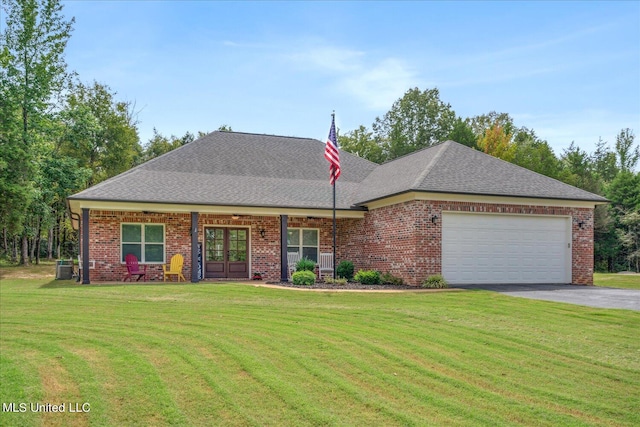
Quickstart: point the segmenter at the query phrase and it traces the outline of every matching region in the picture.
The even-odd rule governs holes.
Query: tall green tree
[[[1,4],[5,14],[5,27],[0,37],[2,41],[2,68],[0,72],[0,84],[4,101],[1,107],[4,118],[1,123],[3,164],[9,164],[2,169],[0,181],[2,195],[7,195],[5,209],[11,211],[9,225],[17,232],[22,231],[21,242],[21,263],[28,264],[28,236],[24,229],[27,213],[32,202],[38,199],[33,179],[38,173],[34,168],[37,163],[36,144],[47,142],[42,129],[51,108],[55,103],[56,96],[62,91],[68,81],[64,52],[71,33],[74,20],[65,20],[62,14],[62,6],[59,0],[6,0]]]
[[[596,145],[596,149],[592,155],[592,161],[596,172],[604,182],[611,182],[619,172],[620,170],[617,164],[617,158],[616,153],[609,149],[608,143],[600,139]]]
[[[626,251],[625,256],[627,263],[627,269],[632,270],[636,272],[640,272],[640,211],[634,209],[633,211],[625,212],[620,219],[622,226],[618,231],[621,242]]]
[[[382,146],[376,142],[372,132],[368,130],[365,126],[361,125],[357,129],[347,132],[343,135],[338,135],[338,141],[340,149],[351,153],[376,163],[382,163],[385,159]]]
[[[519,129],[513,139],[514,153],[512,161],[513,163],[546,176],[554,178],[558,178],[559,172],[559,161],[552,149],[547,142],[538,138],[533,130],[525,127]]]
[[[472,148],[478,148],[477,143],[478,139],[471,126],[468,119],[457,118],[455,122],[452,130],[446,139],[454,141]]]
[[[635,136],[632,130],[627,128],[620,131],[616,138],[615,148],[618,159],[618,166],[621,171],[632,171],[637,165],[640,158],[640,146],[634,146],[634,142]]]
[[[142,152],[131,102],[115,100],[115,93],[106,85],[94,82],[90,85],[76,83],[66,97],[66,104],[59,117],[64,123],[65,132],[59,143],[60,152],[76,159],[80,167],[89,169],[93,172],[86,184],[90,186],[130,169]]]
[[[634,173],[630,171],[621,171],[612,181],[607,187],[606,192],[606,196],[612,203],[614,207],[621,211],[628,212],[626,211],[640,210],[640,173]]]
[[[158,132],[155,127],[153,130],[153,136],[144,146],[142,154],[136,163],[140,164],[180,147],[194,141],[195,139],[194,135],[190,132],[186,132],[185,135],[179,138],[173,135],[167,137]],[[231,132],[231,130],[225,130],[223,131]]]
[[[386,160],[390,160],[426,147],[445,141],[454,127],[456,116],[450,105],[440,100],[438,88],[422,90],[414,88],[407,91],[402,98],[398,99],[387,113],[381,118],[376,118],[373,128],[374,133],[383,146],[383,150],[387,153]]]
[[[495,111],[488,112],[490,113],[475,116],[468,120],[468,123],[477,139],[483,137],[488,130],[499,125],[505,134],[515,134],[516,130],[513,120],[508,113],[499,113]]]
[[[639,250],[637,221],[640,210],[640,173],[633,172],[638,160],[638,149],[634,147],[634,136],[630,129],[623,129],[617,136],[615,148],[615,152],[608,149],[606,144],[600,140],[592,157],[598,175],[604,182],[604,194],[611,202],[609,206],[596,208],[596,213],[603,210],[607,212],[596,216],[595,254],[596,264],[602,259],[606,260],[606,268],[610,271],[616,271],[622,269],[629,269],[634,265],[637,272]],[[600,216],[606,220],[599,224]],[[604,227],[598,227],[601,223]]]
[[[574,186],[596,194],[602,194],[602,181],[596,172],[590,155],[573,142],[569,146],[564,152],[560,159],[561,165],[561,169],[559,177],[560,180]]]

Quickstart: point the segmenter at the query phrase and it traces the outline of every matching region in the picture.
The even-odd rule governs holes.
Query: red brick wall
[[[374,269],[401,277],[410,283],[414,282],[417,274],[422,273],[426,261],[423,256],[424,251],[420,244],[424,242],[421,232],[424,226],[423,221],[418,211],[419,207],[414,203],[403,203],[369,211],[362,220],[353,219],[340,221],[339,234],[340,249],[337,253],[339,260],[349,260],[353,262],[356,270],[363,269]]]
[[[181,253],[185,260],[183,273],[189,281],[191,277],[191,240],[190,235],[191,217],[190,213],[180,214],[154,213],[108,211],[90,211],[90,260],[96,260],[96,267],[90,271],[91,281],[121,281],[126,274],[126,267],[120,261],[120,223],[152,223],[165,224],[165,250],[167,263],[174,254]],[[243,216],[235,221],[228,215],[200,214],[198,221],[199,243],[204,242],[204,226],[234,226],[250,228],[251,269],[250,273],[259,272],[263,274],[263,279],[269,281],[280,281],[280,218],[264,216]],[[332,252],[332,220],[324,218],[288,217],[288,227],[315,228],[319,229],[320,245],[320,252]],[[149,264],[147,268],[147,280],[162,280],[162,266]],[[261,237],[260,230],[265,230],[265,237]]]
[[[417,285],[429,275],[441,273],[441,261],[442,211],[457,211],[521,214],[568,215],[572,217],[572,282],[578,284],[593,284],[593,209],[526,205],[509,205],[432,201],[411,201],[368,211],[363,219],[339,219],[337,233],[337,262],[348,260],[353,261],[356,269],[375,269],[401,277],[409,284]],[[126,275],[126,268],[120,261],[120,223],[165,223],[166,259],[179,252],[185,257],[184,274],[190,280],[191,272],[190,213],[180,214],[104,211],[90,211],[90,260],[96,260],[96,267],[90,271],[91,281],[120,281]],[[280,217],[244,216],[235,221],[228,215],[200,214],[198,223],[199,241],[203,241],[205,226],[237,226],[250,228],[251,272],[261,272],[266,281],[278,281],[280,277]],[[332,221],[328,218],[288,217],[288,227],[315,228],[320,229],[320,252],[332,252]],[[162,265],[148,265],[147,280],[162,280]],[[434,215],[438,218],[435,224],[430,220]],[[265,230],[265,237],[260,236],[260,230]]]
[[[190,245],[190,225],[191,221],[190,214],[164,214],[160,213],[146,214],[139,212],[97,211],[90,211],[90,260],[96,260],[95,269],[90,270],[90,279],[98,281],[118,281],[123,279],[126,274],[126,266],[120,262],[120,243],[121,223],[165,224],[165,251],[167,263],[174,254],[179,253],[183,254],[185,258],[183,273],[186,277],[190,277],[191,256]],[[162,265],[147,265],[147,280],[162,280]]]
[[[593,209],[574,209],[572,212],[572,279],[573,284],[593,285],[594,261],[594,213]],[[583,223],[582,227],[578,226],[581,221]]]
[[[593,209],[583,208],[570,208],[530,205],[509,205],[460,202],[426,201],[410,201],[369,211],[363,220],[341,220],[339,229],[340,243],[339,258],[352,260],[357,269],[375,269],[401,277],[409,284],[417,285],[428,276],[441,273],[441,264],[442,211],[450,211],[572,216],[572,282],[578,284],[593,285]],[[434,215],[438,218],[435,224],[430,220]],[[584,222],[581,229],[578,224]]]

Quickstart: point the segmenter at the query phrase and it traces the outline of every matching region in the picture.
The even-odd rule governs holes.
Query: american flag
[[[330,184],[333,185],[340,175],[341,172],[340,167],[340,162],[337,142],[335,126],[335,116],[332,116],[332,121],[330,130],[328,138],[326,144],[324,157],[329,161],[330,165],[329,172],[330,170]]]

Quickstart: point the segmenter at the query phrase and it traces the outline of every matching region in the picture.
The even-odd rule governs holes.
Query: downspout
[[[288,270],[287,247],[287,238],[288,216],[286,215],[281,215],[280,219],[281,243],[281,282],[285,283],[288,282]]]
[[[82,261],[83,259],[82,268],[82,284],[90,284],[89,269],[89,208],[82,208],[82,219],[81,223],[82,233]]]
[[[81,219],[80,215],[76,214],[77,213],[72,212],[67,202],[67,206],[69,211],[69,215],[72,220],[72,226],[73,224],[73,220],[77,221],[78,225],[79,224],[81,223]],[[80,240],[80,232],[77,244],[77,251],[80,256],[81,253]],[[78,275],[76,281],[79,282],[81,277],[80,270],[83,267],[80,265],[78,265]]]
[[[199,215],[198,212],[191,212],[191,283],[198,283],[200,279],[198,264],[199,259],[198,236],[198,219]]]

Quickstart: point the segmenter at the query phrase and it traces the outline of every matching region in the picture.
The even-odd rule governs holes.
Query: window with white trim
[[[135,255],[140,263],[152,264],[156,263],[160,264],[165,263],[165,228],[164,224],[159,224],[121,223],[121,262],[125,263],[125,256],[130,253]]]
[[[294,228],[287,228],[287,252],[298,252],[301,257],[305,257],[317,263],[318,262],[319,244],[319,229]]]

